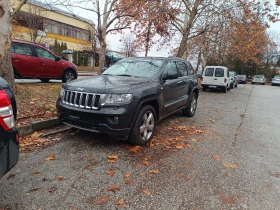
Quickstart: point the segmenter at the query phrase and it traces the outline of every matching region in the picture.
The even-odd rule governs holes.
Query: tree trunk
[[[11,41],[10,36],[11,38],[11,30],[10,9],[10,1],[0,1],[0,77],[2,77],[8,82],[10,86],[14,89],[15,84],[14,81],[14,74],[11,62],[10,51],[10,47]]]
[[[100,45],[99,54],[99,75],[104,67],[105,63],[106,44],[105,40],[101,40],[103,41],[100,40]]]
[[[197,64],[195,70],[195,74],[197,74],[199,66],[200,66],[201,62],[201,56],[202,54],[201,49],[200,49],[197,60]]]

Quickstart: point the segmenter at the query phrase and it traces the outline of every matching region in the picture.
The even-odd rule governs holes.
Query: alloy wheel
[[[148,140],[152,135],[154,130],[155,124],[155,119],[152,111],[147,111],[143,116],[141,121],[140,128],[140,134],[141,138],[145,141],[149,141]]]

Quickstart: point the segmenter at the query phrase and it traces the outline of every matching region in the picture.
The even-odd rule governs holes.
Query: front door
[[[37,58],[38,66],[40,67],[39,70],[39,77],[47,78],[51,78],[60,77],[61,72],[57,71],[56,70],[58,66],[57,64],[58,64],[56,60],[55,61],[55,56],[48,51],[44,49],[39,47],[35,47],[35,51],[36,51],[38,57]]]
[[[163,95],[164,105],[162,112],[163,117],[164,116],[176,110],[180,105],[180,100],[182,100],[182,95],[183,83],[182,78],[178,77],[178,71],[176,65],[174,61],[170,61],[166,66],[164,71],[163,78],[170,78],[165,80],[163,85],[162,86],[162,91]]]

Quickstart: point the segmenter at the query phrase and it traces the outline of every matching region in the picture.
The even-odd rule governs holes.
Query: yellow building
[[[92,64],[93,58],[92,53],[92,43],[93,29],[94,25],[92,21],[75,15],[48,4],[43,3],[36,0],[28,0],[28,2],[24,5],[18,13],[17,17],[13,24],[12,29],[12,38],[17,39],[36,42],[41,44],[53,51],[54,47],[55,39],[60,43],[62,42],[66,43],[69,50],[73,50],[77,51],[88,52],[85,55],[89,56],[89,64]],[[11,0],[11,6],[13,10],[16,6],[21,0]]]

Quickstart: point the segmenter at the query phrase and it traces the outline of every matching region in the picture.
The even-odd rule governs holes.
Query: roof
[[[79,16],[69,12],[63,10],[58,8],[59,7],[53,6],[53,5],[46,2],[45,3],[35,0],[28,0],[27,2],[34,5],[44,8],[48,10],[54,11],[61,14],[77,19],[84,21],[90,24],[94,24],[92,20]]]

